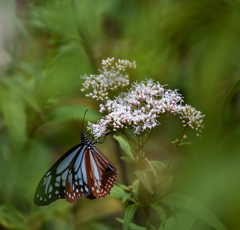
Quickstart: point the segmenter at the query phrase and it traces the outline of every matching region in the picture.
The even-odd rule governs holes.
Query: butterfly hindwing
[[[117,170],[110,160],[106,157],[94,146],[95,142],[82,133],[81,135],[82,143],[75,146],[65,153],[48,171],[41,180],[35,192],[34,201],[35,204],[41,206],[47,205],[58,199],[66,198],[69,203],[75,203],[79,198],[84,197],[89,199],[104,198],[109,194],[117,178]]]
[[[88,178],[89,186],[94,197],[99,198],[103,198],[110,194],[110,192],[117,178],[118,173],[116,168],[107,157],[105,157],[95,146],[93,149],[88,151],[86,148],[85,152],[86,168]],[[91,197],[88,198],[92,199]]]
[[[42,206],[47,205],[58,199],[62,199],[66,197],[66,181],[69,170],[71,163],[76,156],[82,148],[82,144],[78,144],[65,153],[48,171],[43,177],[40,182],[36,190],[34,198],[34,203],[37,205]]]

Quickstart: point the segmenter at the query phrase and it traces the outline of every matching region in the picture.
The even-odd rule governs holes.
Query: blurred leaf
[[[41,227],[41,229],[46,230],[44,229],[49,230],[47,229],[56,230],[66,230],[66,229],[70,230],[74,230],[74,228],[66,221],[62,219],[58,218],[53,218],[52,220],[44,222]]]
[[[149,192],[153,194],[154,193],[152,188],[151,181],[153,177],[153,176],[152,172],[149,172],[149,170],[136,170],[135,173],[139,179],[140,179],[142,183]]]
[[[28,229],[27,223],[18,211],[13,205],[9,203],[5,203],[0,206],[0,224],[6,228],[9,229],[24,229],[24,230]]]
[[[25,80],[20,77],[15,77],[17,78],[4,79],[3,81],[4,85],[8,87],[8,91],[17,95],[18,95],[18,97],[22,99],[23,103],[24,102],[32,108],[33,110],[38,111],[40,110],[40,106],[37,101],[32,92],[31,91],[31,86],[29,86],[28,82],[22,81]]]
[[[157,211],[157,212],[159,216],[161,221],[161,225],[165,226],[166,221],[167,217],[167,214],[165,210],[160,205],[152,204],[151,203],[151,207],[156,211]]]
[[[88,228],[88,229],[95,230],[102,230],[100,229],[107,230],[112,230],[112,227],[111,227],[104,223],[95,223],[91,224]]]
[[[133,223],[130,223],[129,228],[129,229],[136,230],[146,230],[146,228],[144,227],[139,226]],[[116,218],[118,222],[119,221],[120,223],[124,223],[124,220],[119,218]]]
[[[163,162],[159,161],[149,161],[154,168],[158,171],[163,172],[166,168],[166,166]]]
[[[174,177],[172,176],[166,176],[162,175],[158,177],[157,177],[156,181],[158,185],[158,188],[156,193],[155,194],[154,198],[154,202],[156,202],[156,203],[160,201],[161,201],[162,197],[167,193],[170,188],[172,184],[173,180]]]
[[[178,193],[174,193],[162,198],[161,202],[174,207],[178,208],[183,209],[192,213],[199,217],[207,223],[213,227],[218,230],[226,230],[226,228],[210,210],[204,205],[198,201],[191,197],[183,194]]]
[[[77,106],[74,105],[70,106],[64,106],[58,107],[50,111],[47,115],[49,122],[60,122],[58,123],[69,121],[72,119],[70,118],[77,119],[83,119],[83,118],[85,112],[88,108],[84,106]],[[95,121],[99,118],[99,114],[94,111],[93,111],[86,113],[86,119]]]
[[[130,145],[127,141],[126,139],[121,136],[118,136],[114,135],[114,137],[119,143],[121,147],[130,158],[134,161],[135,161],[135,158]]]
[[[108,195],[111,197],[117,198],[121,198],[123,203],[124,202],[127,200],[133,201],[133,199],[131,197],[131,193],[129,192],[127,192],[118,186],[116,184],[112,189],[110,194]]]
[[[19,97],[19,96],[2,88],[0,91],[0,106],[3,113],[4,119],[7,126],[12,137],[14,142],[23,142],[25,141],[27,137],[26,128],[26,115],[25,111],[24,104]]]
[[[130,157],[120,157],[120,159],[128,163],[134,163],[135,161]]]
[[[131,222],[136,211],[138,207],[136,204],[132,204],[128,206],[125,212],[124,217],[123,226],[123,230],[128,230]]]
[[[219,117],[218,129],[219,129],[222,123],[223,119],[224,116],[228,106],[229,106],[230,103],[237,90],[239,89],[240,85],[240,77],[239,77],[230,90],[227,95],[225,99],[221,108],[221,111]]]
[[[159,230],[188,230],[192,229],[193,226],[196,219],[196,217],[188,213],[179,213],[175,216],[177,217],[171,217],[167,219],[165,226],[163,224],[161,225],[160,226]]]

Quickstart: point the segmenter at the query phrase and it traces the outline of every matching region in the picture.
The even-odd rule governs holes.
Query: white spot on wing
[[[57,182],[60,182],[61,178],[61,176],[58,176],[56,179]]]

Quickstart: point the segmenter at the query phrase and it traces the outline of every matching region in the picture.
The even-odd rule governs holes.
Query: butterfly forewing
[[[103,155],[95,146],[92,150],[85,149],[85,153],[86,169],[88,178],[89,186],[93,195],[97,198],[103,198],[110,194],[110,192],[117,178],[117,174],[118,174],[117,170],[115,167],[108,158]],[[92,199],[91,197],[88,198]]]
[[[78,154],[82,147],[82,145],[78,144],[65,153],[50,169],[43,177],[40,182],[36,190],[34,198],[34,203],[37,205],[42,206],[47,205],[54,201],[58,199],[62,199],[66,197],[66,181],[71,163],[74,159],[74,157]]]
[[[85,162],[85,152],[86,146],[84,146],[81,150],[81,152],[75,158],[72,162],[70,168],[68,172],[66,186],[66,198],[69,203],[76,203],[77,200],[82,197],[86,197],[90,195],[91,191],[89,187],[88,182],[86,171]]]
[[[34,203],[40,206],[47,205],[58,199],[66,198],[69,203],[75,203],[80,198],[85,196],[90,199],[103,198],[109,194],[117,178],[117,170],[107,157],[104,156],[94,145],[95,143],[84,134],[81,134],[82,142],[81,144],[77,145],[64,154],[50,169],[42,178],[36,190],[34,198]]]

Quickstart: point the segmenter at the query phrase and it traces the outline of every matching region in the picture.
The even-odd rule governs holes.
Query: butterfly
[[[103,143],[101,142],[95,142],[89,139],[86,134],[82,133],[81,136],[81,143],[75,146],[68,151],[48,170],[39,183],[34,196],[34,203],[39,206],[43,206],[48,205],[56,200],[66,198],[67,202],[71,204],[76,203],[79,198],[84,197],[90,199],[103,198],[110,194],[110,192],[117,178],[118,171],[111,161],[98,150],[95,146],[96,143]]]

